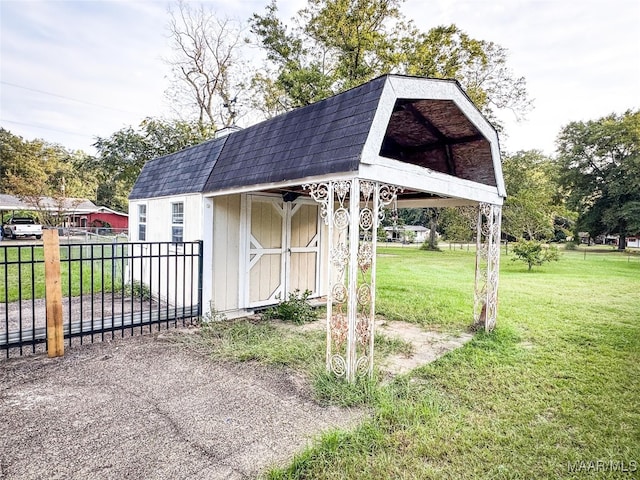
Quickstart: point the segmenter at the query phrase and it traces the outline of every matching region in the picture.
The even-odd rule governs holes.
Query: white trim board
[[[493,166],[498,194],[502,197],[506,197],[506,191],[504,183],[500,156],[499,139],[496,131],[455,81],[433,81],[425,82],[424,79],[407,77],[389,76],[386,82],[362,152],[361,165],[368,164],[379,164],[382,158],[379,154],[381,143],[383,139],[397,99],[434,100],[452,100],[465,116],[489,142],[491,150]]]

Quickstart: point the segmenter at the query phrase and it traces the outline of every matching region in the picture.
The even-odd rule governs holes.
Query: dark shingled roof
[[[386,82],[396,75],[385,75],[360,86],[311,105],[300,108],[247,128],[164,157],[154,159],[145,165],[133,188],[130,199],[150,198],[191,193],[207,193],[236,188],[297,180],[322,175],[353,172],[358,170],[364,145],[367,140]],[[491,143],[452,99],[396,98],[380,147],[379,155],[460,178],[496,186]],[[429,82],[448,82],[460,86],[453,80],[428,79]]]
[[[386,78],[380,77],[374,81],[319,102],[287,113],[231,135],[205,186],[205,191],[214,191],[226,188],[298,179],[316,175],[353,171],[358,169],[361,152],[369,132]]]
[[[303,178],[315,175],[353,171],[358,169],[360,155],[368,134],[386,78],[381,77],[368,83],[311,105],[300,108],[223,137],[147,162],[141,172],[129,198],[138,199],[199,192],[211,192],[228,188]]]
[[[219,156],[228,137],[223,137],[218,139],[209,140],[201,144],[184,149],[175,153],[152,159],[145,164],[135,184],[129,197],[131,199],[139,199],[202,192],[207,179]]]

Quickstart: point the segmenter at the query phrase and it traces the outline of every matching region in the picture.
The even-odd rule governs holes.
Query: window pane
[[[176,243],[183,242],[183,227],[178,227],[174,226],[173,228],[172,226],[172,242]]]
[[[146,225],[144,224],[139,224],[139,231],[138,240],[141,241],[145,241],[146,239]]]
[[[172,204],[172,223],[175,224],[183,224],[183,203],[176,203]]]
[[[139,222],[142,223],[146,223],[146,205],[138,205]]]

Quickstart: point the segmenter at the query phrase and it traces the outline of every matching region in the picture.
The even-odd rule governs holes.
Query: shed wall
[[[213,305],[216,310],[229,311],[239,309],[239,288],[240,240],[241,198],[239,194],[214,198],[213,244],[213,263],[212,267],[205,265],[204,270],[206,275],[208,271],[213,276],[212,295]]]
[[[131,241],[140,241],[139,234],[139,214],[138,205],[146,205],[146,240],[157,242],[172,242],[172,204],[179,202],[184,203],[183,230],[183,241],[194,241],[202,239],[202,194],[191,194],[172,197],[166,197],[142,200],[130,200],[129,205],[129,237]]]

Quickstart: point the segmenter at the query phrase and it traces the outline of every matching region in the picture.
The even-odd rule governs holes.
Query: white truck
[[[12,217],[7,223],[3,225],[3,236],[15,239],[20,236],[22,237],[33,236],[37,239],[42,238],[42,225],[38,224],[33,218],[27,217]]]

